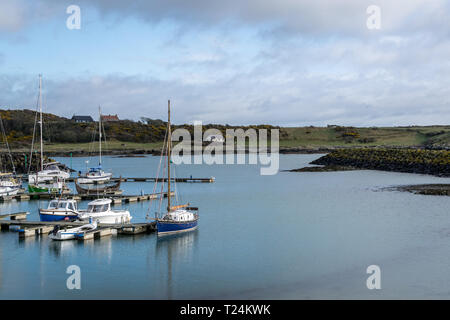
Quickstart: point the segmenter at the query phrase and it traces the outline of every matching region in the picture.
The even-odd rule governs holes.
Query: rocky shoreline
[[[450,196],[450,184],[421,184],[417,185],[412,185],[398,186],[386,188],[383,190],[395,191],[399,191],[408,192],[416,194],[427,195]]]
[[[342,171],[346,171],[359,170],[358,168],[345,166],[333,165],[326,165],[324,166],[310,166],[296,169],[284,170],[282,171],[285,172],[327,172]]]
[[[336,166],[351,167],[361,169],[365,169],[389,171],[428,174],[443,177],[450,177],[450,151],[446,150],[404,149],[372,148],[360,148],[358,149],[348,149],[336,150],[318,159],[311,162],[311,164],[329,166]]]

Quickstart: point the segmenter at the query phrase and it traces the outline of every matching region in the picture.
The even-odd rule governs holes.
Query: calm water
[[[379,191],[379,187],[417,183],[449,183],[449,179],[420,175],[371,171],[358,171],[319,173],[279,173],[274,176],[259,176],[259,166],[241,165],[179,165],[176,176],[217,177],[214,184],[177,184],[184,199],[199,207],[201,216],[198,230],[184,235],[158,239],[154,234],[130,236],[115,236],[84,243],[73,241],[53,242],[44,236],[20,241],[16,232],[0,233],[0,298],[58,299],[97,298],[169,299],[188,298],[260,298],[264,299],[345,298],[450,298],[450,238],[449,197],[425,196],[389,191]],[[134,158],[120,158],[106,157],[104,165],[113,169],[115,175],[134,177],[154,176],[159,161],[158,157]],[[0,204],[0,213],[31,211],[30,220],[37,219],[37,206],[47,206],[47,200]],[[320,155],[281,155],[280,169],[299,168]],[[81,290],[67,290],[65,269],[72,264],[80,266],[82,277]],[[380,265],[382,290],[368,290],[366,286],[366,267],[373,264]],[[142,202],[120,206],[130,210],[134,221],[144,221],[150,203]],[[153,183],[122,183],[126,194],[152,192]],[[73,158],[73,168],[84,169],[86,158]],[[63,162],[70,165],[70,158],[59,158]],[[88,202],[82,202],[80,206],[84,208]]]

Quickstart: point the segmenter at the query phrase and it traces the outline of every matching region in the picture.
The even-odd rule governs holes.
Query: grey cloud
[[[223,123],[236,124],[269,123],[283,125],[325,125],[330,123],[350,125],[397,125],[420,124],[445,124],[450,122],[449,102],[447,98],[450,92],[445,86],[418,80],[413,81],[399,79],[399,83],[387,83],[383,74],[370,78],[364,75],[354,79],[329,79],[323,76],[310,76],[300,73],[287,82],[281,83],[262,82],[250,74],[242,74],[231,81],[222,81],[198,85],[187,85],[179,81],[164,81],[136,76],[112,75],[101,77],[75,78],[59,81],[44,78],[44,110],[69,117],[75,113],[95,115],[96,106],[101,105],[105,113],[117,113],[122,118],[137,119],[141,116],[148,116],[154,118],[164,118],[167,99],[172,99],[174,109],[175,123],[183,123],[201,119],[204,123]],[[37,78],[32,79],[28,76],[3,76],[0,87],[1,105],[12,107],[34,107],[37,93]],[[450,81],[449,76],[440,78],[443,83]],[[262,76],[267,71],[261,70]]]
[[[272,34],[278,37],[287,33],[321,35],[370,36],[376,34],[366,28],[367,13],[366,8],[375,3],[371,0],[349,0],[345,1],[325,0],[310,1],[306,0],[249,0],[245,1],[237,0],[220,1],[202,0],[155,0],[151,1],[145,0],[124,1],[120,0],[77,0],[76,4],[80,6],[83,11],[95,8],[102,17],[112,16],[118,20],[132,16],[150,23],[171,20],[190,28],[200,28],[229,23],[240,25],[251,25],[264,28],[266,34]],[[406,34],[425,32],[446,35],[450,32],[449,5],[445,0],[428,1],[424,0],[378,0],[375,4],[380,6],[382,15],[382,30],[377,33],[390,34]],[[65,8],[73,3],[73,1],[49,0],[40,0],[30,3],[23,0],[3,0],[0,6],[0,30],[15,31],[28,22],[65,14]]]

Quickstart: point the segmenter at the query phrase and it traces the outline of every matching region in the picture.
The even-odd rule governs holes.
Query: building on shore
[[[101,116],[101,120],[104,122],[110,122],[119,121],[118,115],[117,114],[115,115],[103,115]]]
[[[93,118],[90,116],[85,116],[73,115],[74,116],[70,119],[78,123],[87,123],[94,122]]]

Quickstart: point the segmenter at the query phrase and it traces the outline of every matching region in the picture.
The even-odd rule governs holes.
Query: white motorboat
[[[51,221],[70,220],[75,220],[78,216],[77,202],[73,199],[62,199],[56,200],[56,199],[50,201],[47,209],[39,209],[40,221]]]
[[[78,235],[85,233],[85,232],[95,230],[97,227],[97,223],[95,220],[93,223],[91,219],[91,223],[78,227],[62,229],[59,225],[55,226],[54,230],[50,232],[49,237],[53,240],[60,240],[58,241],[75,239]]]
[[[129,223],[132,218],[129,211],[125,210],[111,210],[112,199],[96,199],[96,200],[89,202],[87,210],[79,212],[78,219],[85,221],[89,220],[90,218],[100,223],[113,224],[118,224]]]

